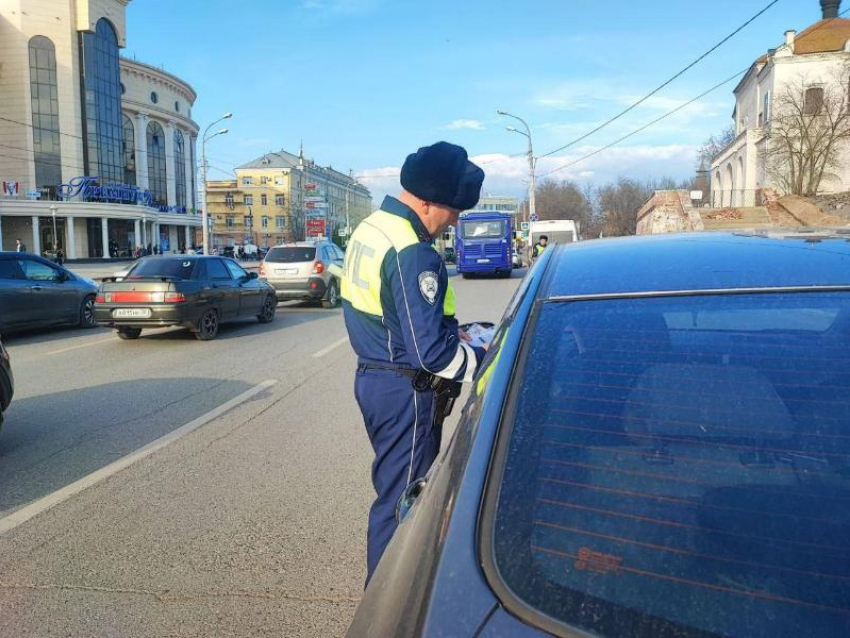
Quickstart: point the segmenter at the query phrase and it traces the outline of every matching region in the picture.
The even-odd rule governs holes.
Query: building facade
[[[213,246],[233,246],[251,243],[264,247],[314,236],[345,237],[363,219],[371,213],[372,202],[369,190],[353,178],[328,167],[322,167],[303,157],[303,152],[297,156],[282,150],[264,155],[235,169],[236,180],[208,181],[205,194],[208,213],[213,221]]]
[[[172,253],[196,244],[201,222],[197,214],[195,141],[199,130],[190,114],[197,95],[188,83],[160,69],[119,56],[126,43],[126,10],[129,0],[0,0],[0,180],[5,185],[0,195],[0,249],[14,249],[16,238],[21,238],[30,252],[38,253],[59,248],[70,259],[127,256],[137,248],[149,247]]]
[[[847,96],[850,85],[850,20],[837,18],[839,2],[835,0],[822,0],[823,19],[798,34],[794,31],[786,31],[784,43],[758,59],[750,68],[734,91],[736,103],[733,115],[736,138],[711,161],[711,197],[713,206],[753,206],[761,203],[758,194],[763,188],[771,188],[783,195],[788,191],[786,179],[771,168],[777,142],[771,134],[771,126],[786,115],[783,111],[790,99],[796,99],[805,110],[812,108],[803,116],[815,116],[826,95]],[[829,193],[850,190],[850,143],[841,139],[838,152],[839,162],[823,175],[817,192]]]

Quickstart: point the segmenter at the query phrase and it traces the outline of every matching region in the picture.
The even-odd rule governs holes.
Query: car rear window
[[[171,277],[181,279],[191,279],[192,274],[196,260],[188,259],[155,259],[144,259],[138,262],[131,270],[127,278],[157,277]]]
[[[494,476],[500,482],[491,531],[493,565],[516,605],[527,613],[607,636],[847,636],[850,625],[850,293],[772,293],[543,303],[509,410]]]
[[[316,247],[293,247],[275,247],[270,249],[265,259],[266,262],[277,263],[292,263],[312,261],[316,258]]]

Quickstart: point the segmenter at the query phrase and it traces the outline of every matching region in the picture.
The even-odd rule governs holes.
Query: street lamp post
[[[228,128],[223,128],[209,136],[208,134],[210,129],[221,121],[232,117],[232,112],[227,112],[217,120],[207,126],[202,137],[202,146],[201,167],[202,175],[201,179],[203,194],[202,223],[203,227],[203,251],[205,255],[210,254],[209,239],[210,241],[209,232],[206,185],[207,175],[207,165],[205,151],[205,145],[207,141],[219,135],[228,133]]]
[[[506,116],[515,119],[522,123],[525,128],[525,132],[513,127],[507,127],[507,131],[521,134],[527,138],[527,155],[529,167],[529,207],[528,212],[529,218],[533,218],[536,214],[535,199],[535,172],[536,158],[534,157],[531,130],[526,121],[515,115],[499,110],[497,115]]]
[[[52,204],[49,208],[51,212],[52,217],[53,231],[53,244],[54,260],[58,260],[58,241],[57,237],[56,216],[57,207]]]

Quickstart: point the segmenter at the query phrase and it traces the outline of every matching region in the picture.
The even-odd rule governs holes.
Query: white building
[[[155,67],[120,57],[120,49],[125,47],[127,0],[0,0],[0,180],[7,185],[0,192],[0,249],[12,249],[20,237],[30,252],[42,252],[57,243],[70,259],[108,257],[110,252],[125,255],[136,247],[152,245],[169,252],[194,245],[201,222],[196,210],[195,145],[198,129],[190,114],[197,95],[185,81]],[[58,238],[53,240],[54,215]]]
[[[712,160],[712,202],[714,206],[757,206],[757,191],[763,188],[775,188],[782,194],[783,188],[771,175],[766,163],[767,135],[774,114],[773,98],[789,87],[804,85],[805,102],[814,104],[824,96],[824,91],[840,90],[842,95],[847,95],[850,76],[845,70],[850,61],[850,20],[837,18],[839,0],[821,0],[823,19],[801,32],[787,31],[783,45],[769,51],[752,65],[734,91],[736,104],[733,114],[736,138]],[[821,192],[837,192],[850,190],[850,157],[838,170],[826,175],[820,186]]]

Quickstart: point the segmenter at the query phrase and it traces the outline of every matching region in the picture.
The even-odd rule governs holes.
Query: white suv
[[[259,277],[269,283],[275,288],[278,300],[321,300],[324,307],[331,308],[339,305],[340,289],[338,278],[331,272],[331,266],[342,267],[344,252],[330,241],[321,240],[314,242],[299,242],[275,246],[269,250],[259,268]]]

